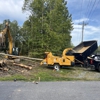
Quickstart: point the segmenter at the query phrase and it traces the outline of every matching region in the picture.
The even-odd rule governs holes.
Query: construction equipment
[[[91,56],[91,53],[92,55],[94,51],[98,48],[97,43],[97,41],[96,40],[93,40],[89,41],[85,41],[81,43],[75,47],[74,46],[72,53],[71,51],[72,55],[76,56],[75,57],[75,64],[80,64],[84,65],[87,61],[87,57],[90,56]]]
[[[53,56],[51,52],[45,52],[45,59],[41,62],[41,66],[43,64],[48,64],[46,65],[52,66],[56,69],[59,69],[61,65],[62,66],[74,66],[75,62],[75,57],[74,56],[69,54],[70,50],[71,51],[73,50],[70,48],[68,48],[64,50],[62,56],[62,57],[57,56]],[[67,54],[68,54],[68,55],[67,56]]]
[[[95,69],[96,71],[100,72],[100,54],[93,54],[93,55],[87,58],[89,67],[91,67],[91,69]]]
[[[3,31],[1,32],[0,33],[2,36],[3,41],[1,42],[3,42],[3,46],[2,46],[5,52],[9,54],[18,55],[19,52],[18,49],[19,48],[13,47],[13,41],[10,31],[9,27],[9,23],[7,22]],[[9,46],[8,48],[6,44],[4,44],[4,42],[8,43],[6,42],[10,43],[7,45]],[[5,35],[7,35],[7,39],[6,36]],[[8,38],[8,42],[7,40]]]
[[[49,66],[52,66],[56,69],[58,69],[62,66],[72,66],[76,64],[80,64],[84,65],[85,61],[89,55],[90,56],[97,48],[97,41],[93,40],[94,41],[85,41],[81,43],[77,46],[73,48],[66,48],[63,52],[62,57],[57,56],[53,56],[51,52],[45,52],[45,58],[41,63],[41,65],[46,64]]]

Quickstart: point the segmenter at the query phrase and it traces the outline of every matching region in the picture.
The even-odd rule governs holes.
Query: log
[[[6,68],[0,68],[0,70],[4,71],[8,71],[10,69]]]
[[[8,71],[9,69],[5,67],[6,68],[3,68],[4,71]]]
[[[19,66],[23,68],[25,68],[31,70],[32,68],[33,67],[22,64],[13,63],[14,65]]]
[[[15,64],[16,63],[19,63],[20,61],[20,59],[16,58],[18,59],[14,59]]]
[[[7,64],[14,63],[14,60],[6,60],[6,62]]]
[[[34,60],[38,61],[42,61],[44,59],[38,58],[34,58],[23,56],[18,56],[7,54],[4,53],[0,53],[0,54],[5,56],[9,56],[13,58],[26,59]]]
[[[0,67],[4,67],[6,64],[6,60],[0,60]]]

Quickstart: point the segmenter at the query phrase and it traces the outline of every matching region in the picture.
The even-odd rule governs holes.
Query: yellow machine
[[[70,51],[72,51],[72,49],[70,48],[68,48],[64,50],[62,56],[62,57],[57,56],[53,56],[51,52],[45,52],[46,57],[45,58],[41,63],[41,65],[46,64],[50,66],[52,66],[56,69],[57,67],[57,69],[61,66],[73,66],[75,64],[74,60],[75,62],[75,57],[72,55],[70,55]]]
[[[1,35],[2,33],[3,42],[7,41],[6,40],[5,35],[9,36],[8,37],[8,39],[9,45],[8,50],[6,50],[6,54],[7,53],[11,55],[13,54],[14,55],[18,55],[18,48],[13,47],[13,41],[10,31],[8,21],[5,26],[5,29],[1,32],[0,33]]]
[[[1,35],[2,33],[2,38],[4,38],[4,35],[7,34],[8,35],[9,43],[9,48],[8,53],[11,54],[12,54],[12,49],[13,51],[12,47],[13,49],[13,42],[12,37],[10,33],[8,22],[7,22],[5,26],[5,29],[1,32],[0,33]]]
[[[63,52],[62,57],[57,56],[53,56],[51,52],[45,52],[46,56],[45,59],[41,62],[41,66],[43,64],[46,64],[52,66],[57,69],[61,66],[68,66],[79,65],[86,66],[87,64],[87,57],[91,55],[98,47],[97,45],[97,41],[95,40],[91,40],[93,41],[84,41],[79,44],[73,48],[66,48]]]

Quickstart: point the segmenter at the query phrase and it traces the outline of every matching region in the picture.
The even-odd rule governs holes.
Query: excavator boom
[[[8,35],[9,47],[8,53],[11,54],[12,54],[13,42],[13,41],[10,31],[8,21],[5,26],[5,29],[1,32],[0,33],[1,35],[2,33],[2,39],[4,35],[7,34]]]

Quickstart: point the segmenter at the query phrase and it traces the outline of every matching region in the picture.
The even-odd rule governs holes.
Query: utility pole
[[[81,24],[78,25],[82,25],[82,38],[81,42],[83,42],[83,39],[84,27],[85,26],[88,24],[83,21]]]

